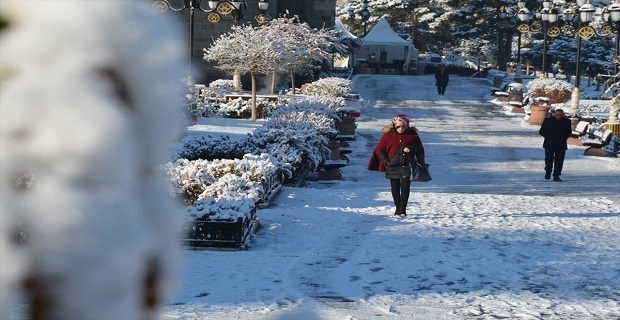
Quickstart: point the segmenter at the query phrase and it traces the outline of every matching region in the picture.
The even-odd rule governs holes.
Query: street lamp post
[[[619,51],[620,47],[620,0],[615,0],[607,9],[608,16],[603,19],[615,26],[615,43],[613,60],[614,68],[613,81],[618,83],[618,67],[620,63]],[[605,128],[613,132],[616,136],[620,137],[620,124],[618,121],[618,105],[620,102],[617,95],[618,91],[614,89],[612,98],[609,107],[609,114],[607,122],[605,124]]]
[[[507,15],[505,7],[502,6],[499,10],[498,17],[499,21],[497,25],[498,28],[497,39],[498,46],[497,51],[497,65],[500,70],[505,71],[504,50],[503,39],[504,29],[508,27],[506,17]]]
[[[361,17],[361,21],[363,25],[363,36],[366,36],[367,30],[367,24],[370,17],[369,2],[368,0],[364,0],[362,4],[362,9],[360,13]],[[354,19],[355,17],[355,10],[353,7],[349,7],[347,10],[349,17],[349,18]]]
[[[529,29],[528,23],[530,19],[530,14],[529,10],[525,6],[525,1],[519,0],[517,4],[518,9],[516,17],[519,22],[527,24],[525,26],[526,29],[523,29],[521,23],[517,28],[518,33],[517,54],[517,63],[515,75],[515,82],[522,83],[522,71],[521,67],[522,63],[521,58],[521,49],[522,33],[527,32]]]
[[[581,73],[580,67],[581,63],[581,41],[586,33],[591,33],[592,28],[587,25],[592,19],[596,10],[594,6],[587,0],[577,0],[579,18],[578,19],[578,26],[576,35],[577,39],[576,66],[575,75],[576,73],[575,86],[571,95],[571,109],[575,110],[579,110],[580,81]]]
[[[367,24],[370,16],[370,12],[368,8],[369,4],[368,0],[364,0],[362,6],[363,7],[361,12],[362,18],[363,28],[363,36],[366,36],[367,32]]]
[[[547,52],[549,33],[549,26],[557,22],[559,15],[557,9],[554,8],[551,1],[543,1],[542,3],[543,7],[539,13],[542,24],[543,40],[543,54],[541,70],[543,78],[547,76]]]
[[[615,81],[619,80],[618,79],[618,72],[619,72],[618,68],[620,64],[620,4],[620,0],[616,0],[607,8],[608,16],[605,20],[610,23],[615,27],[615,42],[613,58],[614,68],[614,73]]]
[[[518,37],[517,52],[517,65],[515,73],[515,82],[522,82],[521,61],[521,38],[523,34],[540,30],[543,34],[543,50],[541,68],[541,77],[545,77],[547,73],[547,46],[549,41],[549,37],[554,37],[558,35],[559,28],[555,27],[555,23],[558,21],[559,15],[557,9],[554,8],[551,1],[546,0],[542,2],[542,6],[540,10],[536,11],[535,20],[530,26],[529,22],[531,19],[530,11],[526,8],[524,0],[517,1],[517,12],[515,16],[517,24]],[[506,17],[505,9],[503,8],[499,11],[500,23],[498,26],[501,30],[508,27],[514,27]]]

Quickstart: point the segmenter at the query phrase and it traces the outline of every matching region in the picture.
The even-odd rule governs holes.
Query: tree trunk
[[[275,93],[276,79],[276,73],[274,70],[272,73],[272,81],[271,90],[271,94],[274,94]]]
[[[496,64],[496,68],[501,71],[505,71],[505,66],[503,63],[503,40],[502,42],[503,34],[503,29],[499,28],[497,30],[497,51]],[[503,64],[504,65],[504,69],[502,69]]]
[[[292,94],[295,94],[295,90],[294,75],[293,69],[294,68],[290,67],[291,86],[292,90]]]
[[[255,74],[254,72],[250,72],[251,78],[252,91],[251,102],[251,121],[253,122],[257,121],[256,99],[256,85]]]

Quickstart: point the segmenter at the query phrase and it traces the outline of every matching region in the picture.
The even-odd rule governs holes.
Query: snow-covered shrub
[[[132,1],[2,1],[0,5],[0,93],[0,319],[18,318],[53,319],[153,319],[171,291],[175,268],[179,262],[178,237],[183,222],[167,190],[166,181],[156,168],[166,160],[169,149],[182,132],[184,124],[179,99],[184,94],[182,82],[187,64],[183,53],[182,32],[171,15],[157,13],[143,3]],[[32,180],[21,174],[31,171],[37,179]],[[20,242],[14,235],[24,236]]]
[[[201,159],[205,160],[224,159],[235,159],[242,158],[246,152],[245,141],[235,141],[230,139],[231,136],[223,135],[218,138],[214,138],[209,135],[207,136],[194,136],[186,138],[183,143],[183,147],[177,151],[176,158],[184,158],[190,160],[196,160]]]
[[[326,136],[331,138],[338,134],[335,125],[336,121],[340,121],[340,119],[333,109],[329,107],[324,103],[318,100],[310,99],[295,101],[290,103],[277,109],[271,113],[269,120],[264,125],[268,127],[291,128],[294,130],[317,130],[318,134]]]
[[[223,116],[229,118],[242,118],[246,115],[251,115],[251,100],[245,100],[240,97],[235,99],[227,101],[227,102],[220,104],[220,111]]]
[[[185,209],[187,218],[190,220],[203,221],[234,221],[238,218],[243,218],[250,219],[252,210],[255,208],[255,201],[248,197],[242,197],[234,199],[222,198],[218,199],[212,198],[208,198],[195,202],[193,206],[189,206]]]
[[[219,159],[211,161],[179,159],[173,163],[169,163],[164,166],[164,170],[170,178],[175,193],[181,195],[187,204],[192,205],[197,201],[211,197],[216,199],[225,198],[232,200],[239,196],[254,199],[258,201],[264,199],[267,193],[271,191],[266,189],[273,187],[266,184],[274,177],[281,179],[291,176],[289,164],[279,162],[273,157],[267,154],[256,155],[246,154],[243,159],[223,160]],[[255,183],[251,185],[246,182],[241,184],[229,175],[232,175]],[[244,186],[236,191],[240,194],[235,195],[234,186]],[[241,195],[248,192],[252,195]]]
[[[201,101],[197,102],[196,107],[196,114],[199,116],[208,117],[216,114],[219,112],[220,104],[217,102],[212,102],[208,99],[206,103]]]
[[[288,178],[296,178],[306,168],[314,172],[324,160],[328,153],[327,145],[330,139],[339,134],[335,127],[335,123],[340,120],[333,107],[328,106],[321,101],[327,101],[339,104],[343,99],[332,100],[327,97],[311,97],[304,100],[291,102],[274,110],[264,126],[249,134],[243,141],[233,141],[227,136],[222,136],[218,139],[209,136],[203,137],[193,137],[186,139],[182,148],[177,153],[178,158],[183,158],[190,160],[238,159],[248,153],[257,155],[266,153],[275,157],[278,161],[291,164],[293,168],[294,176]]]
[[[290,163],[293,167],[294,177],[298,177],[302,172],[304,168],[313,171],[317,169],[319,164],[323,161],[326,147],[328,139],[318,134],[316,130],[301,132],[297,132],[288,128],[270,128],[264,127],[254,131],[251,135],[251,147],[253,153],[269,153],[280,161]]]
[[[527,83],[527,87],[528,91],[534,98],[541,97],[545,97],[549,98],[549,104],[553,104],[564,103],[570,100],[572,91],[574,86],[567,82],[563,80],[552,78],[537,78]]]
[[[314,105],[318,104],[323,105],[327,107],[333,111],[338,111],[346,105],[346,101],[344,97],[332,96],[326,96],[320,95],[322,96],[310,96],[306,97],[305,101]],[[337,119],[338,121],[341,119]]]
[[[238,99],[231,100],[225,103],[221,103],[219,107],[221,113],[224,117],[235,118],[251,118],[251,100],[245,100],[241,98],[236,98]],[[270,102],[268,98],[256,97],[256,110],[258,118],[265,118],[271,111],[277,107],[277,102]]]
[[[181,98],[181,104],[180,102],[181,109],[185,117],[187,123],[195,122],[197,117],[200,115],[200,111],[198,109],[199,100],[195,93],[194,89],[194,85],[192,83],[184,82],[185,90],[185,94]]]
[[[220,103],[225,101],[225,95],[230,93],[233,89],[233,80],[218,79],[210,83],[208,87],[204,87],[200,89],[199,94],[199,101],[205,102],[211,102]]]
[[[282,107],[274,112],[264,126],[249,134],[247,146],[254,153],[269,153],[280,161],[292,164],[294,168],[294,176],[301,174],[304,168],[314,172],[324,160],[328,152],[327,146],[330,136],[334,136],[338,133],[334,130],[333,112],[325,106],[309,102],[301,102],[286,107]],[[317,113],[312,110],[313,106],[317,108]]]
[[[350,80],[336,77],[330,77],[326,78],[320,79],[304,86],[302,90],[302,93],[309,95],[331,96],[334,97],[343,97],[347,94],[351,92],[351,87],[352,83]]]
[[[209,83],[209,88],[214,89],[215,89],[226,92],[230,92],[234,90],[234,80],[218,79]]]

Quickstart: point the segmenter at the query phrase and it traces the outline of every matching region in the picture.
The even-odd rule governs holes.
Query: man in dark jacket
[[[435,75],[436,80],[436,84],[439,96],[440,95],[444,95],[447,86],[449,81],[449,77],[448,73],[445,69],[445,66],[441,66],[439,70]]]
[[[553,181],[562,181],[560,177],[567,148],[567,140],[572,132],[570,120],[565,117],[562,109],[555,109],[553,117],[545,118],[538,133],[545,138],[544,140],[543,147],[545,150],[545,179],[550,179],[552,172],[554,177]]]

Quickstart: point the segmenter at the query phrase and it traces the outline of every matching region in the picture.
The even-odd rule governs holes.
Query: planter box
[[[338,128],[340,135],[349,135],[353,136],[355,133],[355,129],[356,127],[355,122],[355,118],[344,118],[339,124]]]
[[[320,181],[338,180],[342,180],[342,172],[338,169],[332,169],[328,170],[322,170],[318,171],[318,174],[317,179]]]
[[[259,221],[255,215],[255,207],[249,217],[240,217],[236,220],[204,221],[194,221],[185,228],[182,241],[185,246],[195,249],[206,249],[210,248],[229,249],[243,250],[248,248],[250,237],[259,226]]]

